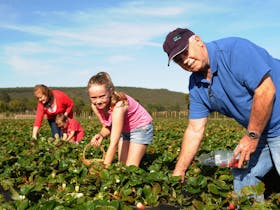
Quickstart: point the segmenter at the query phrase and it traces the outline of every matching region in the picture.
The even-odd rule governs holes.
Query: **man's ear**
[[[204,44],[202,40],[199,35],[195,35],[197,34],[193,35],[193,38],[198,45],[199,43],[199,46],[203,46]]]

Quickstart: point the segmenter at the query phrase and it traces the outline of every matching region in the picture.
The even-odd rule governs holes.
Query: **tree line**
[[[26,97],[18,98],[12,97],[12,94],[10,94],[6,92],[0,92],[0,113],[35,113],[36,111],[37,106],[37,102],[36,98],[32,97]],[[155,102],[157,103],[152,103],[142,104],[150,113],[154,112],[169,111],[182,111],[182,108],[180,104],[175,102],[176,103],[166,105],[162,104]],[[71,96],[71,97],[75,104],[74,109],[73,111],[78,114],[80,114],[83,112],[91,112],[90,101],[86,101],[82,98],[77,96]],[[186,104],[188,104],[188,94],[185,95]]]

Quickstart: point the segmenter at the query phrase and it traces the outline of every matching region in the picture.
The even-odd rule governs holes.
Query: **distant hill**
[[[186,99],[186,94],[179,92],[170,91],[166,89],[152,89],[133,87],[116,87],[116,91],[121,91],[131,96],[140,102],[143,106],[152,108],[151,107],[158,106],[162,107],[166,110],[186,110],[187,106]],[[35,99],[33,93],[33,87],[19,87],[15,88],[0,88],[0,95],[4,93],[9,95],[11,100],[20,100],[25,99],[28,101]],[[76,99],[82,99],[85,103],[89,103],[89,98],[85,87],[50,87],[53,89],[58,89],[63,91],[68,94],[71,98]]]

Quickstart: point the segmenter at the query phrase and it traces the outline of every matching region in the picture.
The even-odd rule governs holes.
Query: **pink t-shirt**
[[[128,108],[125,114],[123,127],[122,132],[129,132],[136,128],[138,128],[146,125],[152,122],[152,118],[150,114],[146,111],[146,109],[142,106],[135,100],[131,97],[127,95],[126,95],[128,102]],[[109,127],[112,125],[112,110],[111,110],[107,113],[110,115],[106,118],[102,110],[98,110],[101,115],[103,124]]]
[[[75,132],[75,133],[72,139],[72,140],[76,142],[80,142],[84,137],[84,130],[78,121],[74,119],[68,118],[68,123],[67,128],[63,129],[62,128],[62,132],[67,134],[68,136],[72,130],[73,131]]]

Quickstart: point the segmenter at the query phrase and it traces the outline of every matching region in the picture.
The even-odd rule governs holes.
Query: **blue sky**
[[[265,48],[275,57],[280,58],[280,17],[279,12],[280,0],[255,1],[243,0],[198,0],[125,0],[121,1],[105,0],[0,0],[0,87],[32,87],[37,84],[45,84],[49,86],[63,87],[85,87],[89,78],[100,71],[107,71],[111,76],[115,86],[141,87],[156,89],[162,88],[180,92],[187,92],[189,74],[173,63],[168,68],[166,55],[162,49],[162,44],[168,32],[178,27],[188,27],[202,38],[206,42],[229,36],[238,36],[246,38]]]

